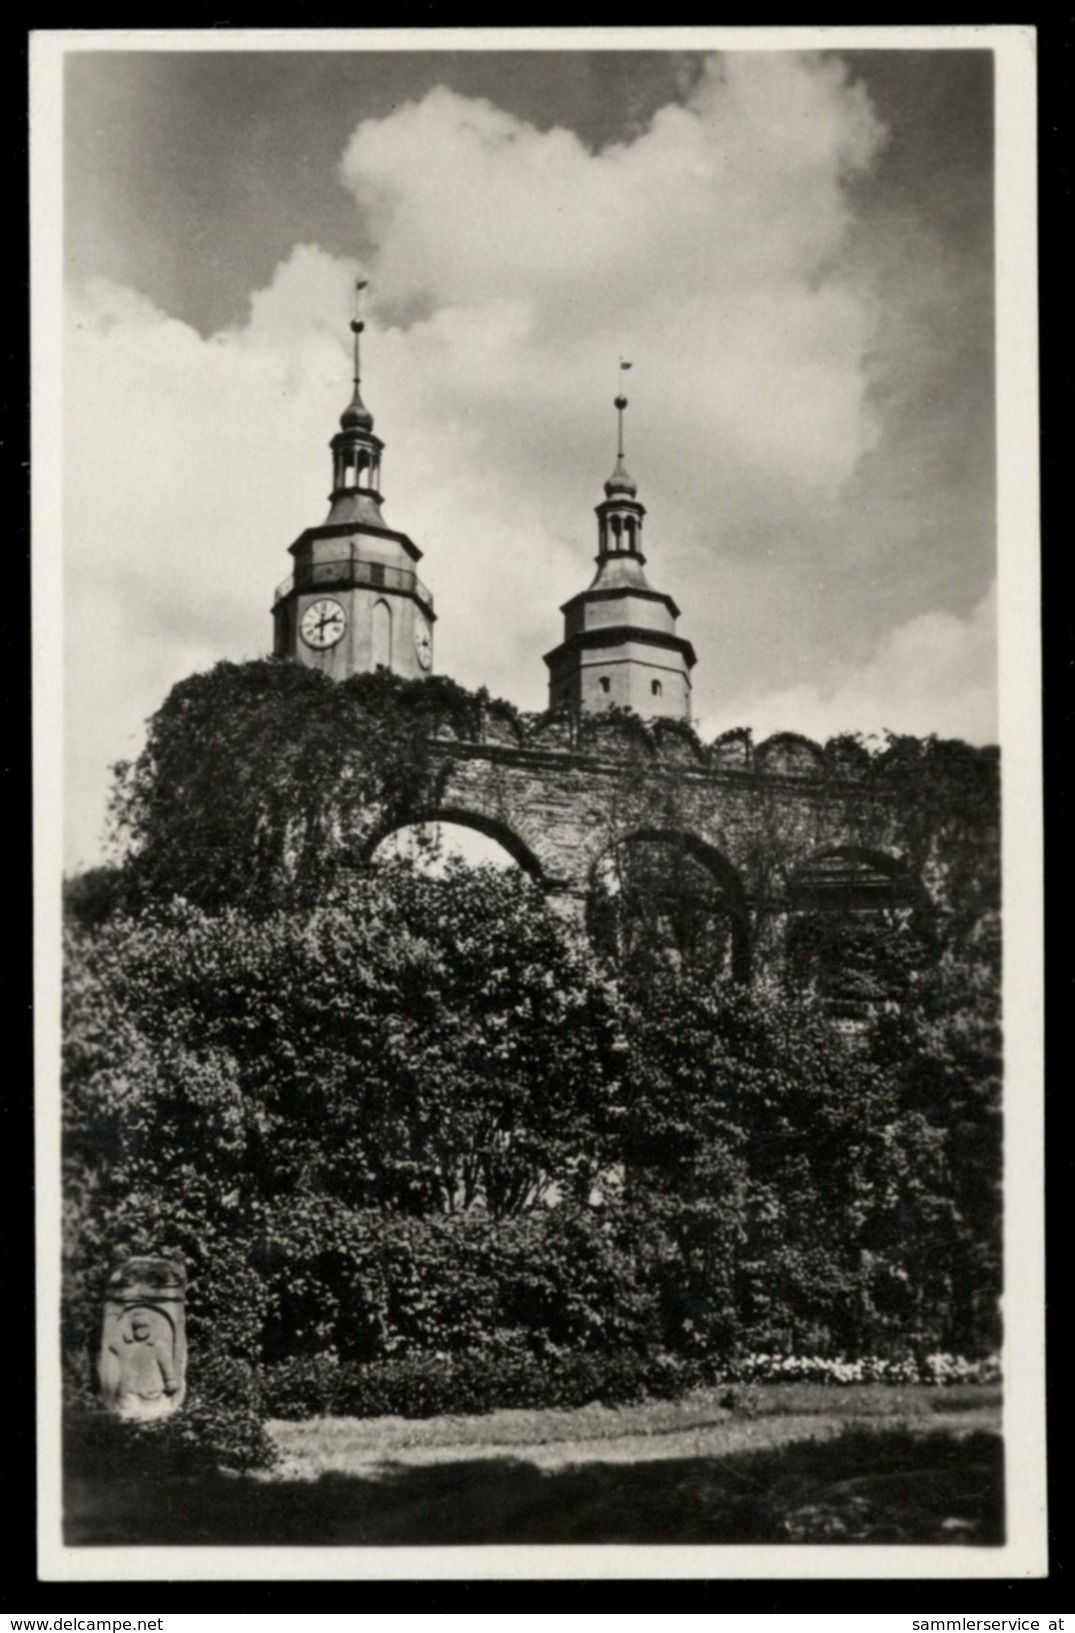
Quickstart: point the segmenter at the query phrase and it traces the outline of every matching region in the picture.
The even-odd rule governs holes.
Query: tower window
[[[610,678],[606,676],[602,676],[600,679],[600,686],[603,693],[609,693],[611,684]]]
[[[371,668],[376,669],[380,667],[392,669],[392,620],[391,611],[385,600],[378,600],[373,606],[371,618]]]
[[[385,582],[385,570],[383,564],[374,563],[370,565],[370,583],[375,586],[383,586]]]
[[[651,682],[651,689],[652,695],[658,697],[662,695],[662,684],[660,680],[654,679]]]

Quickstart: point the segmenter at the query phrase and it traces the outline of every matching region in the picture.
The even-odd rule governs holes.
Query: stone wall
[[[797,735],[779,734],[754,747],[748,733],[732,733],[708,747],[674,722],[643,723],[633,717],[552,715],[523,719],[490,709],[468,734],[444,724],[430,744],[433,773],[428,799],[408,820],[442,819],[474,828],[500,841],[566,913],[582,914],[601,860],[624,841],[671,838],[709,870],[740,922],[744,945],[760,952],[772,944],[786,915],[809,907],[856,912],[883,905],[972,914],[999,906],[999,783],[995,754],[955,745],[972,775],[945,788],[930,764],[917,769],[897,753],[873,756],[849,739],[825,747]],[[363,851],[368,857],[390,829],[382,826],[365,835]]]

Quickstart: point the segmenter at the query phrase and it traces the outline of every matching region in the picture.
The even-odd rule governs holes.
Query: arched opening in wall
[[[379,599],[373,606],[371,618],[371,664],[374,669],[380,666],[390,669],[392,662],[392,613],[385,599]]]
[[[400,824],[379,835],[366,856],[372,865],[396,859],[405,859],[429,877],[443,877],[454,863],[476,866],[488,865],[502,870],[517,867],[540,883],[544,880],[543,868],[529,846],[503,824],[465,812],[447,809],[409,823]]]
[[[647,830],[631,835],[609,848],[594,867],[587,904],[587,925],[596,950],[619,968],[639,977],[665,970],[688,971],[714,981],[730,977],[741,982],[749,977],[749,944],[746,908],[741,883],[733,867],[720,853],[691,834]]]
[[[898,861],[882,853],[852,848],[836,848],[816,853],[794,870],[787,882],[788,920],[784,963],[793,982],[802,987],[813,986],[834,1014],[855,1017],[875,1004],[899,1003],[905,997],[915,974],[932,957],[923,890]]]

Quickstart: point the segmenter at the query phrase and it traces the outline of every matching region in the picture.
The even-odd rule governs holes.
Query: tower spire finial
[[[621,381],[614,405],[618,413],[617,459],[622,460],[624,456],[623,437],[623,414],[628,405],[628,400],[623,391]],[[623,360],[622,355],[619,361],[619,370],[621,374],[632,367],[632,362]]]
[[[344,429],[361,428],[368,430],[373,427],[373,418],[362,400],[360,390],[360,337],[366,325],[361,315],[363,294],[368,287],[368,279],[358,279],[355,284],[354,299],[354,315],[350,323],[353,340],[353,397],[341,418],[341,425]]]
[[[360,381],[360,336],[365,326],[362,316],[363,302],[363,293],[368,287],[368,280],[360,279],[355,283],[354,314],[350,326],[354,337],[353,346],[354,357],[353,366],[353,381],[357,391]]]
[[[633,498],[637,490],[624,465],[624,412],[628,405],[628,400],[622,389],[622,384],[614,401],[618,416],[617,437],[617,454],[616,465],[612,476],[605,485],[605,491],[609,498],[617,494],[623,494]],[[632,367],[632,363],[621,358],[619,362],[620,374]]]

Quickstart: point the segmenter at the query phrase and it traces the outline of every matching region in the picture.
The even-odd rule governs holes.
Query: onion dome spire
[[[343,430],[357,429],[369,431],[373,426],[373,416],[362,400],[360,389],[360,337],[366,326],[360,315],[361,309],[362,293],[368,286],[368,280],[358,280],[355,287],[355,315],[350,324],[350,328],[353,335],[353,393],[351,401],[341,416],[340,425]]]
[[[621,390],[617,395],[614,401],[618,416],[617,457],[615,468],[610,478],[604,485],[606,495],[610,499],[622,495],[633,499],[637,494],[637,486],[627,471],[624,462],[623,432],[624,428],[624,412],[628,405],[628,400]],[[621,371],[628,369],[632,366],[630,362],[624,362],[621,358],[620,367]]]

